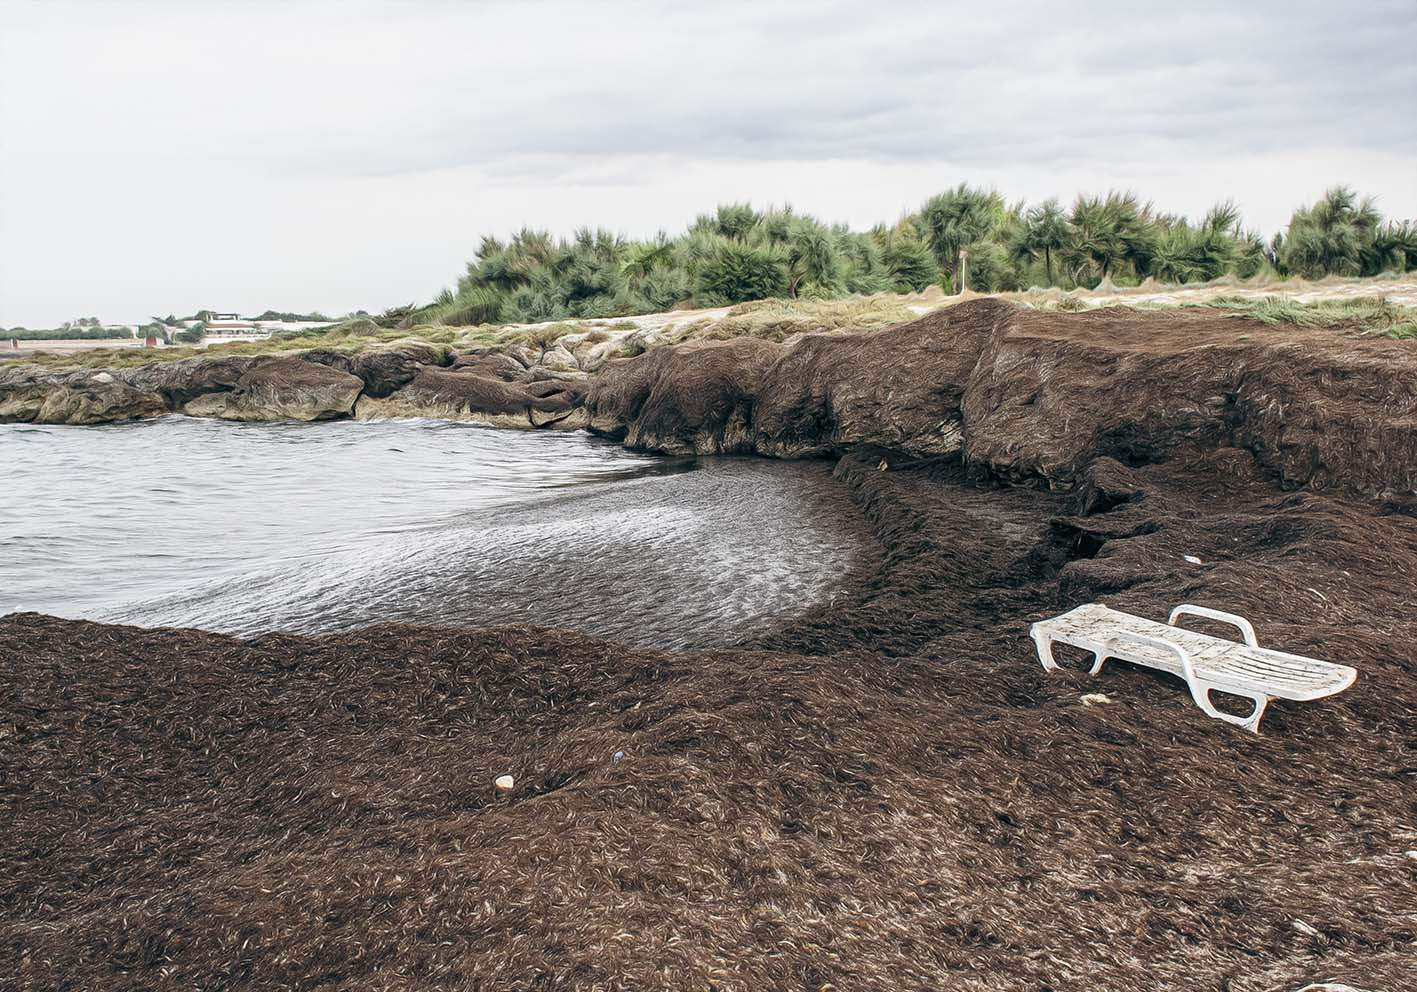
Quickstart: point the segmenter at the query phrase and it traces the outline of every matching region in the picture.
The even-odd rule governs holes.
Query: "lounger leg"
[[[1053,657],[1051,649],[1051,640],[1048,635],[1035,628],[1031,630],[1031,635],[1034,642],[1039,659],[1045,669],[1050,671],[1060,668]]]
[[[1089,672],[1091,676],[1097,675],[1102,669],[1104,661],[1107,656],[1104,651],[1095,652],[1094,663]]]
[[[1224,713],[1215,708],[1210,699],[1210,694],[1214,687],[1202,684],[1192,686],[1193,698],[1199,707],[1210,716],[1239,726],[1258,735],[1260,721],[1269,699],[1266,695],[1251,693],[1236,693],[1252,700],[1254,708],[1249,715],[1241,716]]]

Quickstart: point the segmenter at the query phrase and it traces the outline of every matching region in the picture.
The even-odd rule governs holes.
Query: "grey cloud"
[[[68,301],[48,299],[78,257],[57,232],[78,231],[121,245],[142,225],[182,232],[206,215],[232,227],[231,241],[206,244],[214,272],[252,269],[251,246],[298,266],[302,247],[274,245],[241,225],[350,225],[339,245],[324,244],[332,268],[362,238],[389,238],[438,209],[424,200],[459,189],[478,224],[506,224],[538,207],[547,192],[583,188],[621,198],[594,203],[598,217],[650,208],[667,224],[707,206],[720,188],[741,196],[738,176],[851,162],[871,168],[1004,185],[1005,174],[1049,190],[1057,174],[1086,175],[1091,189],[1259,157],[1302,164],[1339,149],[1355,161],[1417,161],[1417,127],[1404,104],[1417,87],[1417,6],[1406,0],[1345,6],[1307,2],[1199,3],[1156,7],[1117,0],[1065,5],[1045,0],[685,3],[542,0],[187,3],[0,0],[0,224],[0,311],[17,299],[74,316]],[[93,263],[129,273],[143,263],[196,277],[163,239],[143,235],[148,255]],[[707,185],[695,203],[674,182],[689,169]],[[357,198],[372,189],[385,198],[376,211]],[[1412,185],[1373,191],[1400,199]],[[1313,175],[1314,189],[1345,176]],[[1197,173],[1190,184],[1208,188],[1215,178]],[[1260,204],[1270,217],[1291,205]],[[882,218],[911,204],[890,202]]]
[[[816,29],[798,38],[780,24],[793,21],[778,10],[775,31],[751,15],[728,33],[699,14],[660,18],[645,33],[665,46],[627,54],[631,69],[608,74],[571,65],[549,78],[513,79],[464,105],[451,102],[437,128],[407,149],[375,154],[381,173],[461,166],[492,167],[503,156],[546,152],[562,160],[608,154],[686,153],[701,158],[813,159],[826,156],[923,160],[945,156],[986,164],[1001,153],[1047,162],[1072,140],[1075,154],[1101,159],[1127,154],[1131,144],[1147,138],[1212,152],[1262,151],[1323,139],[1376,148],[1409,149],[1415,127],[1392,114],[1392,96],[1410,86],[1414,67],[1401,54],[1417,37],[1413,16],[1396,11],[1381,29],[1324,7],[1254,6],[1239,14],[1217,7],[1170,19],[1098,14],[1082,20],[1060,17],[1045,5],[1002,4],[996,21],[965,23],[923,5],[885,31],[878,22],[863,38],[830,27],[829,14],[797,14]],[[461,142],[436,133],[444,129],[475,136]],[[856,57],[863,45],[876,50],[868,60]]]

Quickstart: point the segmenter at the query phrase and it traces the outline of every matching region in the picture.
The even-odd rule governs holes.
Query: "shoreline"
[[[110,370],[54,371],[35,366],[0,367],[0,422],[94,424],[180,413],[235,421],[377,419],[417,416],[525,429],[586,430],[635,450],[683,456],[757,453],[779,458],[836,458],[861,445],[876,445],[916,458],[957,455],[977,471],[1053,487],[1071,487],[1088,461],[1104,455],[1139,465],[1187,447],[1239,447],[1257,458],[1282,487],[1343,488],[1366,495],[1417,495],[1417,401],[1406,384],[1417,378],[1417,352],[1407,342],[1310,327],[1275,325],[1210,309],[1043,312],[981,296],[888,328],[854,334],[799,335],[784,343],[752,337],[688,341],[609,361],[594,374],[558,369],[554,354],[515,347],[458,350],[412,341],[352,354],[321,348],[287,355],[225,356]],[[1374,448],[1392,447],[1391,457],[1371,458]]]

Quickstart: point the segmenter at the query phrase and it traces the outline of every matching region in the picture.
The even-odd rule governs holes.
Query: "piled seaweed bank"
[[[801,438],[801,453],[843,453],[836,474],[880,542],[880,566],[855,597],[733,651],[661,653],[554,630],[380,627],[314,639],[279,634],[246,641],[192,631],[127,629],[20,614],[0,620],[0,810],[0,950],[16,987],[623,988],[1293,989],[1328,978],[1371,990],[1409,986],[1417,953],[1417,509],[1410,498],[1412,389],[1402,345],[1275,337],[1232,327],[1118,327],[1104,340],[1102,320],[1024,327],[978,309],[978,324],[910,325],[868,338],[811,339],[752,379],[725,363],[644,356],[606,370],[588,407],[602,429],[704,449],[714,439]],[[1096,677],[1041,672],[1026,636],[1027,621],[1091,599],[1154,617],[1185,600],[1250,614],[1265,642],[1355,665],[1363,674],[1351,691],[1318,703],[1272,705],[1261,737],[1204,718],[1175,681],[1118,663]],[[762,386],[789,372],[797,392]]]
[[[1033,312],[996,299],[979,298],[892,328],[856,335],[812,335],[789,345],[750,339],[658,349],[637,358],[612,362],[593,381],[585,402],[590,429],[621,438],[633,448],[680,453],[754,452],[777,457],[837,456],[865,443],[922,456],[958,456],[978,473],[1069,488],[1092,459],[1109,456],[1131,466],[1169,459],[1187,449],[1238,448],[1250,453],[1268,476],[1285,487],[1340,488],[1376,494],[1417,492],[1417,349],[1407,342],[1307,328],[1278,327],[1205,309],[1158,312],[1117,307],[1072,314]]]

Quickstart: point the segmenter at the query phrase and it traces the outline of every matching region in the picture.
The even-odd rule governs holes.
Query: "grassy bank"
[[[781,342],[802,333],[856,333],[896,324],[974,296],[946,296],[934,286],[921,293],[884,293],[835,299],[767,299],[724,307],[613,318],[587,318],[529,324],[493,324],[462,327],[428,324],[388,329],[363,318],[323,329],[257,341],[222,343],[206,347],[88,351],[34,356],[26,361],[52,368],[120,369],[206,356],[289,354],[317,348],[355,353],[408,340],[458,349],[524,347],[541,354],[561,347],[573,357],[578,368],[591,373],[609,359],[632,356],[650,348],[696,340],[723,340],[746,336]],[[1280,279],[1265,275],[1246,281],[1226,279],[1198,286],[1166,286],[1151,282],[1136,287],[1087,290],[1036,289],[996,295],[1029,308],[1045,311],[1079,311],[1114,305],[1149,309],[1214,308],[1274,325],[1338,329],[1358,335],[1385,335],[1399,339],[1417,339],[1417,279],[1322,280]]]

